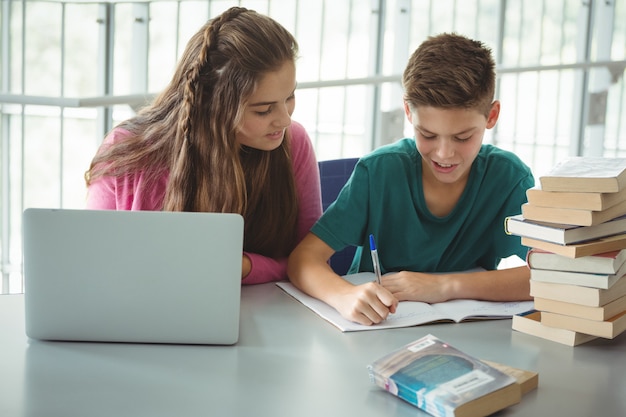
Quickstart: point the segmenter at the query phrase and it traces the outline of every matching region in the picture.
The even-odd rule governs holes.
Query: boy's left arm
[[[454,299],[471,299],[493,301],[511,301],[532,300],[530,293],[530,271],[527,265],[508,269],[445,274],[432,274],[404,271],[385,275],[382,280],[382,284],[400,301],[418,301],[432,303],[442,302]]]

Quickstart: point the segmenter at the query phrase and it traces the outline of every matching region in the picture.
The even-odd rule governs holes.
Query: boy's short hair
[[[487,116],[493,102],[495,91],[495,64],[491,49],[481,42],[453,33],[444,33],[439,35],[430,37],[417,48],[410,58],[403,75],[404,100],[413,108],[424,106],[443,108],[474,108]]]

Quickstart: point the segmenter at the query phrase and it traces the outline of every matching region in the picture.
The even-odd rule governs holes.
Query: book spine
[[[568,284],[547,283],[539,281],[530,280],[530,295],[534,297],[539,297],[553,300],[562,301],[591,306],[602,306],[600,292],[605,290],[576,286]]]
[[[596,336],[589,335],[561,328],[549,327],[541,322],[541,312],[537,311],[533,313],[525,316],[518,315],[513,317],[512,324],[512,329],[524,333],[537,337],[570,346],[576,346],[587,342],[596,338]]]
[[[603,338],[612,339],[619,334],[626,330],[626,311],[617,316],[605,321],[597,321],[547,312],[542,313],[542,314],[542,322],[548,326],[562,328]]]
[[[548,299],[539,297],[535,297],[535,308],[541,311],[555,313],[588,319],[590,320],[603,321],[611,317],[606,315],[605,307],[596,307],[584,306],[584,305]],[[620,312],[616,311],[614,315]]]
[[[555,271],[564,271],[590,274],[611,275],[617,274],[619,269],[615,267],[615,262],[610,258],[602,258],[591,256],[576,258],[571,258],[556,254],[544,255],[546,254],[538,254],[531,249],[526,256],[527,265],[532,269]],[[543,260],[536,261],[540,256]]]
[[[530,276],[532,280],[537,281],[561,284],[566,284],[603,289],[608,289],[617,279],[615,275],[592,274],[566,271],[537,269],[530,267]]]

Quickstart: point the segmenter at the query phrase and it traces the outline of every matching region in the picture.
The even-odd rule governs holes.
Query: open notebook
[[[199,344],[233,344],[238,341],[239,325],[243,234],[243,218],[235,214],[129,211],[71,210],[28,208],[23,213],[24,271],[26,333],[30,338],[52,340]]]
[[[339,312],[329,305],[302,292],[289,282],[280,282],[276,284],[290,295],[343,332],[385,329],[414,326],[437,322],[459,322],[467,320],[490,319],[507,319],[517,314],[533,310],[533,301],[497,302],[461,299],[432,304],[421,302],[404,301],[399,303],[396,313],[389,315],[387,319],[381,323],[370,326],[362,325],[345,319]],[[374,274],[369,271],[344,276],[345,279],[357,285],[376,280]]]

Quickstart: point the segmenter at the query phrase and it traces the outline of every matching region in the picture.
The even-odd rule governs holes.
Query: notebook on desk
[[[232,345],[238,341],[240,305],[243,234],[243,218],[236,214],[135,211],[113,211],[28,208],[23,212],[23,243],[26,333],[30,338],[50,340]]]

